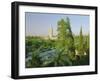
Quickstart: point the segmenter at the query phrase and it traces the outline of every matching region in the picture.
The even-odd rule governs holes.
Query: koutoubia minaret
[[[52,39],[53,35],[53,28],[51,26],[48,32],[49,32],[49,38]]]

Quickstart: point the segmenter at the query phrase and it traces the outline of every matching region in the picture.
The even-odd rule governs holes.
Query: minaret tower
[[[49,38],[52,39],[53,35],[53,30],[52,26],[49,30]]]

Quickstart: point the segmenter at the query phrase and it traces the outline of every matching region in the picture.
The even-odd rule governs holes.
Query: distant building
[[[49,39],[53,40],[57,39],[57,36],[54,36],[53,29],[52,27],[51,27],[48,32]]]
[[[35,36],[38,37],[48,40],[46,39],[56,40],[57,39],[57,35],[54,35],[53,28],[52,27],[48,29],[48,34],[43,36]]]

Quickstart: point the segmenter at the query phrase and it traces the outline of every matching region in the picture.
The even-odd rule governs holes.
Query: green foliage
[[[68,55],[70,59],[74,59],[70,56],[72,55],[70,54],[75,54],[74,40],[71,29],[70,22],[69,18],[66,18],[66,20],[62,19],[59,21],[58,22],[58,27],[57,32],[58,30],[58,35],[57,44],[56,45],[58,50],[61,50],[59,49],[64,48],[64,52],[67,54],[69,54],[71,55]]]
[[[58,30],[57,28],[58,33],[57,38],[58,36],[57,43],[57,47],[60,48],[66,45],[66,28],[67,30],[66,25],[66,21],[65,23],[64,19],[60,19],[62,20],[58,21]]]
[[[78,47],[79,53],[80,55],[84,54],[84,46],[83,48],[84,44],[83,39],[84,41],[82,31],[82,26],[80,30],[79,43],[79,49]]]
[[[50,60],[45,61],[43,64],[43,66],[50,66],[48,67],[53,66],[68,66],[72,65],[72,63],[65,53],[64,54],[64,49],[63,48],[59,50],[56,49],[56,53],[55,51],[56,56],[55,57],[50,59]]]
[[[27,36],[25,42],[26,46],[25,51],[26,49],[26,66],[27,68],[40,67],[45,67],[62,66],[69,66],[84,65],[88,65],[89,63],[89,34],[85,36],[85,34],[84,36],[82,32],[82,28],[81,26],[80,33],[79,35],[75,35],[72,33],[70,19],[68,18],[64,19],[62,19],[57,22],[58,27],[57,28],[58,35],[57,33],[57,38],[56,40],[52,40],[49,38],[50,39],[45,39],[41,37],[29,36]],[[78,52],[78,55],[76,55],[75,50],[79,51]],[[86,55],[83,54],[86,53]]]

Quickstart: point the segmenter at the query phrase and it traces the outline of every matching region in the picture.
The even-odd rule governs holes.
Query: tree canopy
[[[58,35],[57,43],[58,49],[64,48],[67,54],[69,51],[70,55],[72,51],[73,53],[75,48],[74,47],[74,39],[72,33],[70,22],[70,19],[67,17],[68,18],[59,20],[57,24],[58,24],[58,30],[57,28],[58,33],[57,37]]]

